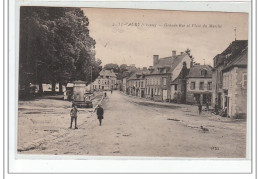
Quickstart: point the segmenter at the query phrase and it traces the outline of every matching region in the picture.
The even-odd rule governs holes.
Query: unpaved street
[[[81,155],[120,156],[145,156],[178,157],[207,157],[230,158],[243,158],[246,154],[246,120],[234,121],[227,118],[223,118],[204,112],[198,116],[197,106],[162,103],[157,103],[142,99],[127,96],[115,90],[112,94],[108,93],[107,98],[103,101],[103,105],[105,113],[102,127],[98,125],[98,121],[90,109],[81,109],[78,118],[79,129],[69,129],[70,118],[69,113],[71,104],[67,101],[49,99],[27,102],[19,102],[18,127],[18,153],[24,154]],[[201,125],[210,131],[203,132],[200,128]]]

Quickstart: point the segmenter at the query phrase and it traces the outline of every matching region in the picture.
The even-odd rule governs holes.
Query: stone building
[[[146,87],[145,79],[145,75],[149,74],[149,72],[145,66],[141,71],[140,69],[133,73],[132,74],[126,81],[127,85],[128,94],[135,96],[141,97],[145,97],[145,85]]]
[[[95,90],[109,90],[116,89],[117,79],[116,74],[112,71],[114,70],[107,70],[103,69],[100,73],[98,77],[92,84],[92,89]]]
[[[182,52],[180,55],[176,55],[176,51],[172,51],[172,56],[159,59],[159,55],[154,55],[153,58],[153,66],[149,67],[149,69],[150,73],[145,76],[146,85],[145,94],[146,98],[148,98],[152,99],[156,101],[166,101],[172,99],[173,99],[173,95],[171,94],[171,90],[172,86],[171,83],[172,82],[178,78],[185,64],[186,68],[190,68],[191,63],[191,59],[190,58],[187,54]]]
[[[190,68],[189,73],[186,78],[187,79],[186,84],[186,90],[187,88],[186,95],[186,103],[191,104],[196,104],[200,102],[204,106],[207,102],[210,106],[211,105],[212,95],[212,67],[208,65],[205,65],[195,64]]]
[[[223,92],[223,104],[224,108],[226,107],[228,116],[234,118],[246,118],[247,108],[247,69],[248,55],[248,51],[246,47],[234,60],[233,60],[225,66],[223,70],[222,69],[223,75],[223,88],[222,86]]]
[[[248,59],[247,55],[248,41],[246,40],[235,40],[220,54],[216,55],[213,59],[214,63],[212,75],[212,85],[213,89],[212,102],[212,106],[216,107],[219,109],[226,109],[229,117],[238,117],[242,116],[246,114],[246,103],[239,103],[246,101],[246,89],[242,83],[246,83],[247,71],[247,63]],[[238,110],[241,109],[241,112]]]

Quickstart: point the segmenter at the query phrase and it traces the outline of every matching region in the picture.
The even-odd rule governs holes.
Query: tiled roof
[[[212,76],[212,67],[208,65],[194,65],[194,66],[190,68],[189,73],[187,76],[187,78],[211,78]],[[207,71],[206,75],[202,75],[201,72],[203,69]]]
[[[246,67],[248,63],[248,50],[247,48],[245,49],[237,56],[232,61],[227,64],[226,65],[223,69],[223,71],[227,70],[235,66],[242,66]]]
[[[223,63],[234,61],[232,60],[236,58],[237,54],[238,56],[243,50],[243,49],[247,48],[248,44],[248,40],[235,40],[237,41],[233,41],[222,53],[217,55],[214,57],[214,61],[216,61],[216,65],[214,66],[215,68],[219,66],[225,64]]]
[[[139,70],[135,72],[128,78],[128,80],[132,80],[143,79],[143,75],[146,75],[150,73],[149,70]]]
[[[110,70],[102,70],[100,73],[100,75],[105,76],[116,77],[116,74]]]
[[[174,57],[172,56],[170,57],[160,58],[158,63],[151,68],[154,70],[150,73],[151,75],[158,74],[162,74],[159,68],[165,68],[167,69],[166,73],[172,72],[182,60],[185,57],[186,53],[181,54],[183,55],[178,55]]]

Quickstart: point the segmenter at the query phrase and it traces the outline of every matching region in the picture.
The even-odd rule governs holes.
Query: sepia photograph
[[[248,115],[250,111],[248,105],[250,88],[248,84],[248,66],[251,60],[249,45],[249,14],[240,12],[215,12],[139,9],[65,7],[31,6],[19,6],[19,56],[17,88],[18,103],[16,147],[18,155],[98,156],[155,157],[226,159],[247,159],[248,141]]]

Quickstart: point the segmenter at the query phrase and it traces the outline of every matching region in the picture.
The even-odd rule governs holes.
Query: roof
[[[99,74],[103,76],[117,77],[116,76],[116,75],[113,71],[109,70],[105,70],[103,69]]]
[[[176,57],[171,56],[169,57],[161,58],[159,59],[157,64],[152,67],[151,69],[153,69],[150,74],[152,75],[157,74],[162,74],[161,70],[159,69],[161,68],[163,68],[161,69],[166,68],[166,73],[169,73],[173,71],[178,65],[182,60],[185,57],[186,53],[183,53],[183,54],[175,56]]]
[[[233,67],[247,67],[248,59],[248,50],[247,48],[245,49],[235,58],[230,62],[226,64],[226,65],[223,69],[223,71],[226,71]]]
[[[246,48],[247,48],[248,44],[248,40],[235,40],[220,54],[216,55],[213,60],[217,62],[215,62],[216,65],[214,66],[215,68],[221,65],[222,65],[227,62],[233,61],[234,58],[238,55]]]
[[[147,75],[151,72],[148,70],[139,70],[135,72],[131,75],[130,76],[128,79],[129,80],[137,80],[144,79],[144,75]]]
[[[211,78],[212,76],[212,67],[208,65],[195,65],[191,67],[189,71],[189,75],[188,73],[187,78]],[[201,72],[202,70],[206,70],[207,72],[204,76]]]

